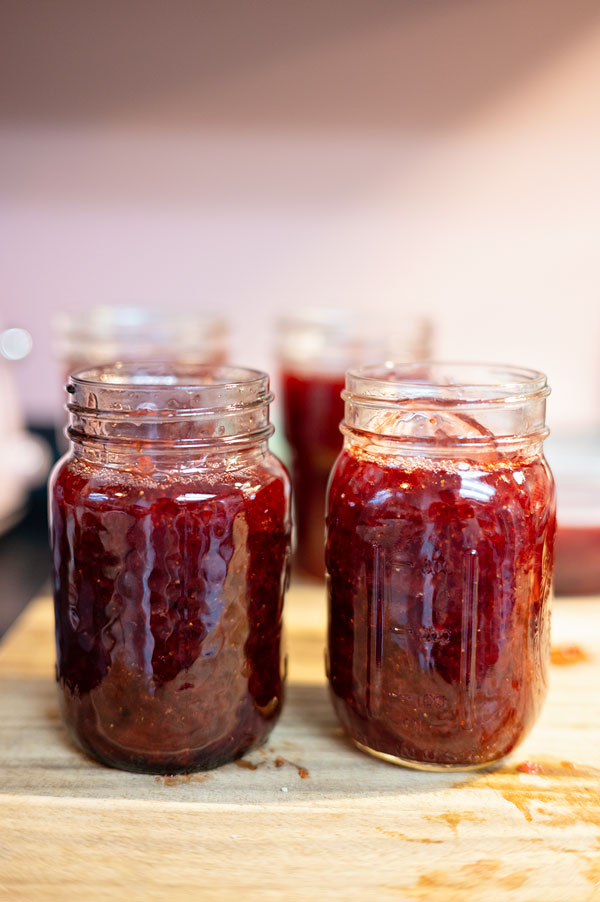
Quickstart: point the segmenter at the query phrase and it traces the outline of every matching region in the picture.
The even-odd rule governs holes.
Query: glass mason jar
[[[351,311],[327,308],[301,311],[280,321],[278,327],[278,348],[285,435],[290,448],[294,496],[294,518],[296,533],[295,559],[300,571],[324,579],[324,523],[326,488],[331,469],[340,451],[342,442],[338,427],[345,411],[342,397],[346,370],[368,360],[389,359],[405,361],[429,359],[432,328],[424,318],[407,317],[402,320],[402,329],[382,334],[380,326]]]
[[[334,707],[345,730],[360,748],[389,761],[427,770],[472,769],[500,760],[522,740],[537,717],[546,692],[555,515],[554,483],[541,446],[546,435],[545,406],[549,390],[544,374],[528,370],[496,366],[431,364],[418,366],[388,364],[357,369],[346,374],[344,448],[332,473],[328,496],[326,563],[328,576],[329,619],[327,668]]]
[[[281,712],[284,679],[281,650],[282,606],[288,578],[290,549],[289,478],[281,462],[268,451],[270,394],[265,373],[223,366],[192,366],[154,363],[107,365],[75,373],[68,382],[71,450],[54,468],[49,487],[60,711],[71,735],[85,751],[105,764],[133,771],[172,773],[211,768],[236,758],[265,740]]]
[[[179,311],[166,308],[156,310],[144,307],[107,305],[76,312],[62,312],[54,319],[55,348],[65,378],[75,370],[117,360],[131,360],[169,359],[180,362],[212,364],[224,363],[227,358],[228,327],[226,321],[220,316],[211,313],[195,311]]]

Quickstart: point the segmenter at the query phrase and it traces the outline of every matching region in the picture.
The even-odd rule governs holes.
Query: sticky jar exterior
[[[264,741],[277,720],[283,703],[282,608],[290,566],[290,485],[285,468],[268,449],[270,393],[266,374],[232,367],[126,363],[95,368],[72,375],[68,384],[71,450],[55,467],[49,485],[59,703],[67,730],[84,751],[105,764],[132,771],[172,773],[212,768],[238,757]]]
[[[543,374],[516,368],[433,364],[418,367],[390,364],[349,371],[345,388],[344,448],[332,472],[328,494],[326,557],[329,613],[327,669],[334,708],[345,730],[361,749],[395,763],[430,770],[482,768],[503,758],[526,736],[537,718],[546,693],[555,517],[554,483],[543,453],[547,383]]]

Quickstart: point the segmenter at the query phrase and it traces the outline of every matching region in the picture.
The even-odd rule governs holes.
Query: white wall
[[[235,323],[235,357],[241,362],[271,366],[270,322],[283,308],[304,303],[346,303],[372,308],[382,321],[417,307],[436,319],[439,357],[503,360],[546,369],[554,388],[549,420],[560,430],[600,427],[600,328],[598,235],[600,220],[600,7],[587,0],[509,0],[319,3],[309,0],[293,11],[286,4],[158,3],[99,4],[5,2],[0,23],[0,263],[2,275],[0,318],[6,325],[23,325],[34,334],[35,352],[17,368],[29,416],[50,421],[60,391],[51,359],[50,323],[53,311],[121,301],[228,309]]]

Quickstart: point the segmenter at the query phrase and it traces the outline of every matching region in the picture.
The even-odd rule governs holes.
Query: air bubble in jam
[[[374,443],[348,441],[332,473],[328,501],[326,558],[329,602],[328,674],[334,706],[345,730],[363,748],[414,765],[461,767],[481,766],[500,759],[520,742],[537,718],[545,694],[549,644],[549,599],[555,524],[553,481],[539,449],[461,453],[461,460],[421,455],[403,456],[377,451]],[[441,446],[450,434],[483,433],[473,422],[444,413],[427,425]],[[399,419],[399,435],[426,421]]]

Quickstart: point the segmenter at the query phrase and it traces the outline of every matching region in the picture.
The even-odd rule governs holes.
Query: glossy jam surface
[[[338,427],[345,411],[341,395],[344,385],[344,375],[296,372],[283,372],[282,384],[286,437],[292,449],[292,468],[295,520],[297,538],[296,559],[299,568],[307,573],[322,579],[324,575],[324,541],[326,488],[331,470],[342,446],[342,437]]]
[[[188,476],[154,472],[150,458],[138,458],[135,470],[126,472],[69,459],[59,464],[51,483],[51,502],[58,677],[62,713],[69,729],[83,749],[106,764],[130,770],[164,773],[210,768],[237,757],[264,740],[275,723],[282,705],[281,614],[289,560],[288,476],[277,460],[268,454],[240,471],[197,472]]]
[[[351,737],[366,748],[421,766],[476,767],[503,757],[524,737],[536,719],[545,694],[549,641],[549,605],[555,523],[553,481],[543,457],[514,452],[510,457],[491,453],[485,458],[457,461],[381,456],[346,447],[336,465],[329,493],[327,559],[329,606],[328,672],[334,705],[342,724]]]

